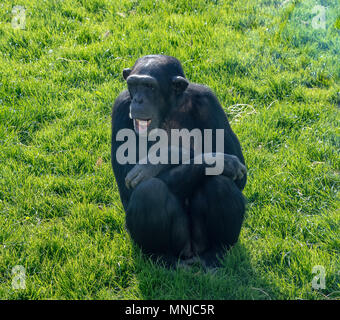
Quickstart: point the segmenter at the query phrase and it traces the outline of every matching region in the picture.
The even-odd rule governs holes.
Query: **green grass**
[[[54,0],[47,1],[22,0],[16,4],[26,7],[26,30],[14,30],[11,25],[13,1],[5,0],[0,2],[0,299],[332,299],[340,297],[339,220],[339,160],[340,52],[339,5],[337,1],[291,1],[282,6],[279,0],[204,1]],[[187,77],[192,81],[210,86],[221,102],[242,144],[249,174],[245,194],[248,200],[247,214],[238,244],[226,254],[222,268],[215,273],[205,272],[199,267],[170,271],[148,261],[132,243],[124,227],[124,214],[110,164],[110,112],[115,98],[126,86],[121,75],[123,68],[131,66],[138,57],[152,53],[161,53],[175,56],[182,61]],[[326,6],[326,29],[312,29],[311,22],[313,18],[312,9],[317,4]],[[316,265],[324,266],[326,273],[326,289],[312,289],[312,268]],[[26,268],[26,289],[14,290],[12,269],[17,264]]]

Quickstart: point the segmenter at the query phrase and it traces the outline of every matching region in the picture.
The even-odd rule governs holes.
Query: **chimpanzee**
[[[226,116],[218,100],[212,91],[207,86],[191,83],[186,79],[180,62],[174,57],[162,55],[149,55],[138,59],[132,68],[123,70],[123,77],[129,87],[118,96],[113,106],[112,121],[111,161],[123,205],[126,212],[126,226],[133,240],[141,247],[142,251],[165,262],[169,266],[175,266],[177,262],[189,262],[198,259],[204,266],[213,267],[219,265],[221,254],[237,242],[245,211],[245,202],[242,191],[246,183],[246,169],[239,141],[230,126]],[[212,137],[216,137],[215,130],[223,129],[223,153],[216,152],[217,146],[213,145],[210,152],[201,154],[202,163],[193,162],[192,149],[189,150],[189,162],[151,164],[148,160],[142,163],[138,142],[141,135],[147,135],[154,129],[162,129],[169,133],[174,129],[212,129]],[[136,163],[121,164],[117,159],[117,151],[124,142],[116,137],[121,129],[131,129],[136,136]],[[207,175],[205,169],[210,165],[205,159],[222,155],[224,163],[223,173],[216,175]],[[173,151],[170,140],[168,147],[169,154]],[[151,147],[154,142],[147,141],[147,149]]]

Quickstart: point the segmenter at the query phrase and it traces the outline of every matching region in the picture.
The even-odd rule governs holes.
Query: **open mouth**
[[[148,129],[151,123],[151,119],[144,119],[146,120],[138,119],[133,119],[134,129],[136,133],[144,135],[145,134],[147,134]],[[130,117],[131,119],[131,115],[130,113]]]

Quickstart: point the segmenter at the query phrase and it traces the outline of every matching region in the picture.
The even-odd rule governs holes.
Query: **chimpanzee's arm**
[[[133,124],[129,116],[129,108],[131,101],[130,96],[127,90],[125,90],[118,96],[114,104],[112,114],[112,124],[111,147],[111,162],[114,173],[119,190],[122,202],[125,210],[127,207],[132,190],[129,190],[125,185],[125,178],[127,174],[134,166],[133,164],[127,164],[121,165],[117,160],[117,150],[123,142],[117,141],[116,136],[120,129],[129,129],[133,130]]]
[[[205,154],[203,161],[199,164],[194,161],[192,149],[190,156],[190,164],[184,164],[180,165],[176,164],[137,165],[128,173],[126,181],[127,185],[133,188],[139,183],[149,178],[157,176],[163,180],[175,194],[184,194],[189,192],[206,174],[206,169],[213,166],[211,162],[207,164],[206,157],[211,159],[217,155],[224,158],[224,168],[222,174],[232,179],[241,191],[246,183],[246,170],[240,144],[236,136],[230,126],[227,118],[218,100],[209,88],[199,85],[190,85],[183,100],[187,104],[193,106],[191,112],[181,115],[184,120],[195,122],[195,128],[199,128],[204,129],[212,129],[212,142],[217,141],[216,136],[216,129],[222,129],[224,133],[224,143],[222,151],[218,150],[216,144],[212,147],[211,154]]]

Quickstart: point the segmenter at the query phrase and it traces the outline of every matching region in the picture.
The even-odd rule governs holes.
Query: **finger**
[[[224,170],[222,174],[227,177],[233,180],[237,180],[238,178],[238,174],[237,170],[233,170],[228,169]]]
[[[128,178],[127,180],[127,176],[125,179],[125,184],[128,189],[130,189],[130,182],[131,182]]]
[[[233,180],[237,180],[242,179],[242,178],[244,174],[240,171],[238,171],[236,175],[236,178]]]
[[[245,174],[247,173],[247,169],[246,166],[242,165],[241,168],[242,173]]]
[[[137,175],[135,174],[128,174],[125,179],[125,184],[128,189],[131,187],[131,183],[135,177]]]
[[[138,175],[140,171],[138,167],[136,166],[130,170],[126,176],[127,179],[130,180],[131,180]]]
[[[131,181],[139,174],[140,170],[139,171],[137,167],[136,169],[136,165],[132,170],[130,170],[126,176],[125,181],[125,183],[128,189],[131,185]]]
[[[130,184],[132,188],[135,188],[143,179],[143,174],[140,172],[131,182]]]
[[[234,171],[232,177],[233,180],[235,180],[239,179],[239,176],[237,171]]]
[[[242,164],[241,163],[238,171],[238,179],[244,178],[243,177],[246,173],[247,172],[246,167]]]

